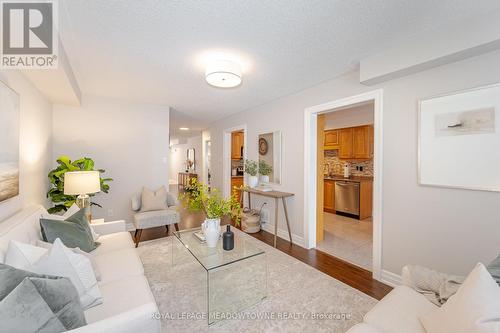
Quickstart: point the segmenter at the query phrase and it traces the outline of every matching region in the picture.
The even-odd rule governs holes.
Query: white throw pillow
[[[85,310],[102,303],[102,297],[98,287],[96,278],[90,261],[86,256],[75,253],[66,247],[60,239],[56,239],[48,252],[35,263],[30,271],[41,274],[60,276],[69,278],[76,288],[78,292],[83,309]]]
[[[81,249],[77,247],[75,248],[70,248],[74,253],[82,255],[88,258],[90,261],[97,281],[101,281],[101,273],[99,267],[98,267],[92,254],[81,250]],[[47,249],[47,250],[51,249],[51,248],[53,244],[39,240],[37,240],[35,245],[41,248]]]
[[[460,333],[500,333],[500,288],[493,279],[483,264],[478,263],[455,294],[440,308],[433,311],[421,317],[420,321],[428,333],[443,333],[447,332]]]
[[[70,217],[71,216],[77,213],[80,209],[76,204],[77,203],[73,203],[71,207],[62,215],[60,215],[45,213],[41,215],[41,218],[46,219],[56,220],[63,221]],[[95,233],[95,232],[90,224],[90,228],[92,236],[94,241],[97,241],[100,236],[99,234]]]
[[[141,206],[141,211],[145,211],[164,210],[168,208],[167,203],[167,189],[163,186],[157,190],[153,191],[145,187],[143,187],[141,198],[142,203]]]
[[[38,261],[42,256],[46,254],[47,250],[43,248],[34,246],[33,245],[21,243],[10,239],[7,251],[5,257],[4,263],[11,266],[16,268],[30,271],[32,265]]]

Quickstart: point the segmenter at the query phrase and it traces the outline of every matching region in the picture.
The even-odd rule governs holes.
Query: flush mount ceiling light
[[[236,63],[230,61],[224,60],[219,60],[211,63],[206,67],[205,76],[207,83],[213,86],[223,88],[228,88],[235,87],[241,84],[242,78],[241,67]]]
[[[190,129],[186,127],[180,127],[179,130],[186,131]]]

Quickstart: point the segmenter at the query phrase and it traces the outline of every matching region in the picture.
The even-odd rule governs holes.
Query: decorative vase
[[[205,219],[205,220],[202,224],[202,230],[205,237],[206,243],[208,247],[213,248],[217,246],[217,244],[220,234],[220,218],[214,218],[212,219]]]
[[[223,249],[227,251],[232,250],[234,247],[234,233],[231,231],[230,226],[231,225],[227,225],[227,228],[223,235]]]
[[[258,184],[258,177],[256,176],[249,176],[248,179],[248,186],[251,188],[253,188],[257,186]]]
[[[269,182],[269,175],[261,175],[260,178],[260,182],[264,184],[268,184]]]

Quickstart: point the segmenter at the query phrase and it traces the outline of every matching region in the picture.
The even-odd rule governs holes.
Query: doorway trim
[[[222,184],[223,188],[223,196],[226,198],[230,197],[231,193],[231,184],[230,180],[231,176],[231,133],[235,131],[244,131],[244,141],[243,156],[243,160],[247,160],[247,124],[236,126],[230,128],[224,129],[223,134],[223,180]],[[244,177],[244,184],[246,184],[246,177]]]
[[[316,196],[317,170],[316,166],[317,156],[317,116],[322,113],[333,112],[337,109],[351,105],[370,101],[374,101],[374,169],[373,192],[373,260],[372,274],[374,279],[381,280],[382,248],[382,203],[383,169],[382,165],[383,161],[383,89],[379,89],[372,91],[349,97],[336,100],[322,104],[309,107],[305,109],[304,130],[305,137],[304,156],[304,227],[305,243],[308,249],[316,247]]]

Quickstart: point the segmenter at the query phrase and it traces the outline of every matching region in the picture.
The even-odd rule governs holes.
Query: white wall
[[[110,184],[110,192],[106,194],[98,194],[94,200],[102,205],[103,209],[93,206],[93,216],[109,219],[125,219],[128,223],[132,223],[132,212],[130,206],[130,199],[133,194],[140,191],[145,186],[155,189],[163,185],[168,186],[169,126],[169,106],[162,106],[132,103],[116,99],[83,95],[82,107],[73,107],[61,105],[54,105],[54,139],[53,154],[55,159],[61,155],[68,155],[72,160],[82,157],[89,157],[94,159],[97,168],[101,168],[106,170],[105,176],[115,179]]]
[[[369,103],[349,108],[325,114],[325,130],[332,129],[351,127],[372,124],[374,123],[374,107],[373,103]]]
[[[47,206],[46,192],[49,186],[47,175],[52,166],[52,153],[51,149],[52,135],[52,104],[18,71],[9,71],[0,71],[0,79],[18,93],[20,97],[20,139],[19,143],[20,147],[19,157],[20,179],[20,192],[19,196],[0,202],[0,220],[2,220],[23,208],[31,204],[40,204]]]
[[[417,185],[417,103],[419,99],[439,94],[493,83],[500,82],[500,51],[487,54],[436,68],[370,87],[359,84],[359,72],[354,72],[306,90],[240,113],[216,122],[210,126],[213,156],[222,156],[222,129],[246,123],[248,131],[248,158],[257,160],[257,132],[282,130],[282,142],[283,170],[282,185],[274,188],[294,193],[294,197],[289,201],[289,211],[292,222],[292,232],[299,237],[303,236],[304,168],[304,108],[383,87],[384,97],[383,107],[384,149],[383,217],[382,244],[383,254],[382,269],[398,274],[403,266],[408,263],[419,264],[451,273],[466,274],[477,261],[488,262],[500,253],[500,212],[497,208],[500,201],[500,193],[426,187]],[[222,187],[222,160],[214,158],[212,172],[215,186]],[[284,220],[279,225],[281,234],[286,234]],[[489,172],[497,172],[496,165]]]
[[[195,149],[195,172],[201,180],[203,166],[202,137],[201,135],[189,138],[188,138],[186,143],[173,145],[170,147],[169,170],[169,180],[171,184],[177,184],[177,177],[179,172],[185,172],[187,155],[187,150],[193,148]]]

